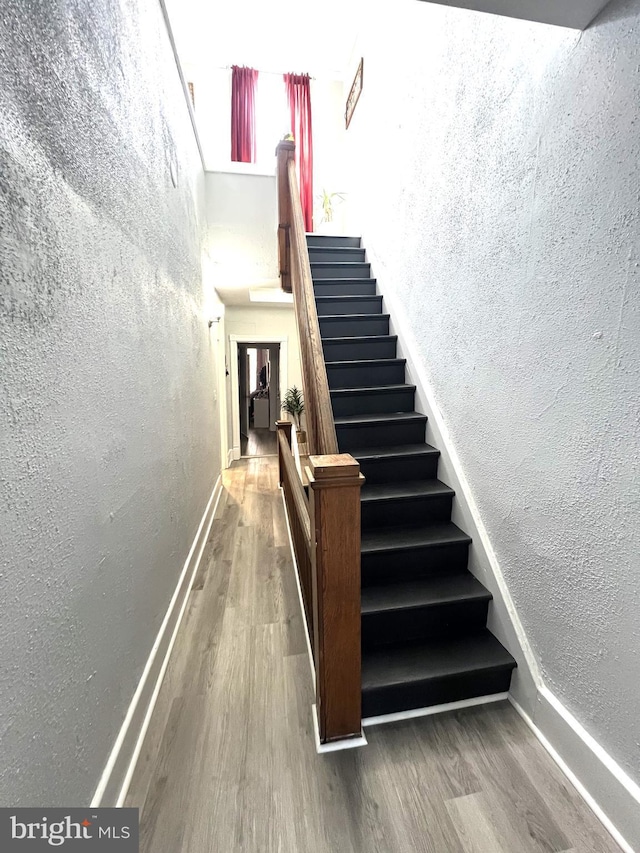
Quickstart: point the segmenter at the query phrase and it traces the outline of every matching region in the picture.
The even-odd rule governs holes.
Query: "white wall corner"
[[[104,807],[123,807],[158,696],[187,603],[222,493],[222,479],[218,476],[181,572],[178,582],[135,692],[90,804],[91,808]]]
[[[384,298],[385,309],[390,315],[390,334],[398,334],[398,356],[407,359],[407,381],[416,385],[416,409],[428,416],[426,440],[441,451],[438,476],[456,491],[452,521],[472,537],[468,569],[492,592],[493,599],[489,612],[488,627],[516,659],[518,665],[512,677],[509,699],[592,810],[621,847],[629,853],[640,850],[640,789],[550,691],[544,684],[539,665],[520,619],[458,455],[428,379],[414,338],[408,331],[411,327],[399,300],[384,288],[384,278],[377,275],[378,289]],[[385,269],[382,263],[368,248],[367,258],[377,270]],[[364,235],[363,245],[368,244]]]

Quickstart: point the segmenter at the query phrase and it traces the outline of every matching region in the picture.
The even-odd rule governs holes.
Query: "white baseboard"
[[[200,561],[222,492],[222,483],[220,475],[215,484],[184,565],[172,598],[136,689],[90,805],[92,808],[122,806],[124,802],[157,698]]]
[[[542,687],[538,695],[533,720],[511,695],[511,703],[555,762],[614,839],[626,853],[636,853],[640,848],[640,788],[562,704],[546,687]]]
[[[319,725],[316,703],[313,703],[312,710],[314,736],[316,751],[319,754],[323,754],[366,746],[368,742],[362,729],[359,737],[346,738],[341,740],[334,741],[324,744],[320,742]]]
[[[227,463],[226,468],[230,467],[233,461],[235,460],[233,448],[230,448],[227,453]]]
[[[448,712],[507,700],[509,696],[508,691],[503,693],[493,694],[415,709],[364,718],[362,722],[363,728],[439,714]]]
[[[232,456],[232,461],[237,461],[241,459],[241,448],[238,446],[234,446],[230,452]]]

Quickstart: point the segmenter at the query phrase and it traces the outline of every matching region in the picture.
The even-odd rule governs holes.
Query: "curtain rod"
[[[284,72],[266,71],[259,69],[254,70],[258,70],[259,74],[265,74],[275,76],[282,76],[286,73],[290,73],[290,72]],[[226,66],[210,66],[216,70],[232,70],[231,64]],[[316,78],[310,75],[309,76],[311,80],[315,80]],[[242,65],[238,67],[243,67]],[[291,72],[292,74],[296,72]]]

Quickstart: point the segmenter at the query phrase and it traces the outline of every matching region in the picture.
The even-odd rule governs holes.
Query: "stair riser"
[[[319,318],[321,336],[329,338],[338,337],[353,337],[383,335],[389,335],[389,317],[371,315],[357,318],[351,317],[332,319]]]
[[[357,342],[338,342],[334,343],[322,342],[326,361],[356,360],[383,358],[396,358],[397,341],[395,338],[387,339],[383,337],[377,340]]]
[[[382,309],[382,297],[373,295],[360,298],[356,300],[326,299],[316,300],[317,316],[337,315],[368,314],[380,314]]]
[[[348,415],[402,412],[413,412],[415,392],[414,390],[389,393],[353,394],[336,397],[332,396],[332,405],[335,418]]]
[[[308,247],[325,247],[329,246],[348,247],[352,247],[359,248],[361,243],[361,237],[350,237],[327,235],[314,234],[312,235],[307,235],[306,239]]]
[[[309,247],[309,257],[311,263],[318,262],[330,262],[334,263],[353,262],[365,262],[365,248],[337,247]]]
[[[311,271],[313,280],[339,278],[371,278],[370,263],[334,263],[320,264],[311,262]]]
[[[356,363],[346,366],[333,366],[327,362],[327,375],[330,389],[363,388],[386,385],[403,384],[405,380],[405,366],[403,362],[395,363],[370,365],[366,363],[360,364]]]
[[[410,608],[362,615],[362,649],[368,649],[397,644],[399,638],[406,642],[468,635],[482,629],[486,624],[488,608],[488,601],[466,601],[421,608]]]
[[[365,476],[367,483],[374,483],[404,482],[419,479],[429,479],[437,477],[439,456],[434,455],[399,457],[390,460],[386,459],[374,460],[367,459],[359,460],[361,473]]]
[[[352,448],[358,448],[399,445],[404,444],[417,444],[425,442],[425,433],[426,423],[422,421],[402,423],[393,422],[367,425],[349,426],[336,425],[338,441],[341,452],[348,452]]]
[[[383,552],[363,553],[361,559],[362,584],[366,585],[418,579],[428,576],[448,572],[461,572],[465,570],[468,562],[468,543],[457,543],[438,547],[427,546]]]
[[[450,521],[453,495],[443,495],[435,497],[419,497],[408,499],[393,499],[381,501],[369,501],[363,500],[361,504],[361,516],[363,529],[395,524],[406,526],[416,526],[431,523]]]
[[[372,295],[376,294],[376,279],[353,279],[344,281],[336,282],[329,280],[325,282],[319,281],[314,284],[314,291],[316,296],[341,296]]]
[[[426,682],[411,683],[364,690],[362,696],[362,714],[364,718],[395,712],[399,709],[406,710],[437,705],[491,694],[508,692],[511,678],[511,669],[466,674],[430,680]]]

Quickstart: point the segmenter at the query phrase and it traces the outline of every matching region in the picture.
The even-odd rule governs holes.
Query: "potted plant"
[[[324,188],[318,196],[318,200],[322,211],[322,215],[319,224],[319,231],[326,233],[333,234],[334,222],[335,204],[344,201],[345,197],[345,193],[335,192],[329,192]]]
[[[304,401],[302,393],[295,385],[287,390],[282,405],[282,411],[292,416],[296,429],[298,443],[306,443],[306,434],[301,427],[301,416],[304,411]]]

